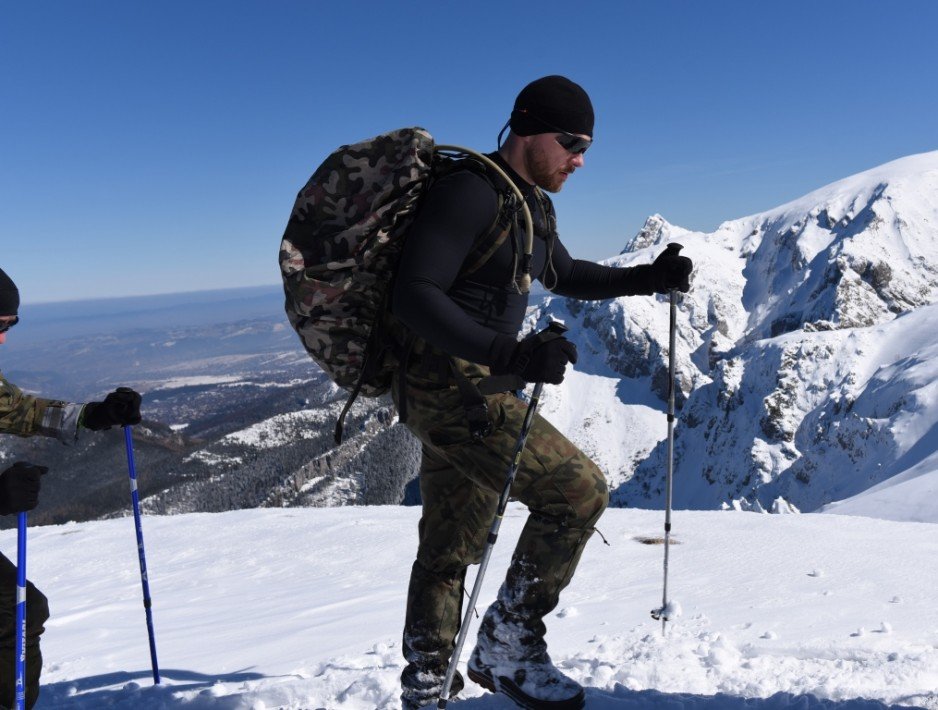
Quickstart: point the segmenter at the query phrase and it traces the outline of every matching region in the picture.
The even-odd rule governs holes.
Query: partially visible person
[[[57,438],[67,445],[76,441],[81,429],[101,430],[116,426],[133,425],[140,422],[140,395],[131,389],[122,387],[107,395],[103,401],[81,404],[32,396],[24,393],[0,374],[0,434],[11,434],[23,437],[39,435]],[[13,674],[15,643],[16,566],[0,553],[0,684],[0,706],[14,705],[15,689]],[[49,614],[48,599],[29,581],[26,593],[26,708],[32,708],[38,697],[42,659],[39,641]],[[18,462],[0,474],[0,514],[4,515],[31,510],[37,505],[40,486],[40,476],[46,472],[46,467]],[[0,268],[0,345],[5,343],[10,331],[19,321],[19,292],[11,278]]]

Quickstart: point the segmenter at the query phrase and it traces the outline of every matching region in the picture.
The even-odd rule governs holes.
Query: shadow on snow
[[[242,683],[270,678],[262,674],[242,671],[223,675],[207,675],[185,670],[170,669],[161,671],[162,677],[172,684],[153,685],[150,671],[116,672],[45,685],[35,710],[70,709],[127,708],[154,710],[184,706],[192,709],[233,710],[250,706],[255,691],[227,693],[228,688],[213,693],[213,687],[221,683]],[[653,690],[632,691],[618,684],[610,691],[588,688],[586,692],[586,710],[906,710],[923,707],[915,704],[887,704],[880,701],[857,698],[841,700],[822,699],[810,694],[798,695],[780,692],[767,698],[747,698],[719,693],[713,696],[678,693],[664,693]],[[511,710],[517,707],[504,696],[489,694],[458,701],[458,710]],[[181,691],[192,695],[194,690],[194,697],[184,699],[177,696]],[[904,701],[914,703],[923,697],[910,697]]]
[[[822,699],[812,695],[796,695],[780,692],[766,698],[746,698],[719,693],[711,696],[679,693],[665,693],[653,690],[633,691],[617,684],[613,690],[586,689],[586,710],[901,710],[905,710],[921,706],[909,705],[889,705],[877,700],[857,699],[836,700]],[[517,707],[507,698],[490,695],[478,698],[467,699],[458,703],[458,710],[511,710]]]
[[[156,709],[184,705],[188,708],[210,707],[214,710],[244,707],[244,699],[240,693],[216,695],[211,688],[219,683],[241,683],[260,680],[269,677],[259,673],[241,671],[225,674],[211,675],[178,669],[160,669],[161,680],[173,682],[169,684],[154,685],[151,670],[144,670],[132,672],[120,671],[43,685],[35,710],[51,710],[55,708],[87,709],[112,708]],[[183,700],[175,696],[181,692],[196,693],[196,698]]]

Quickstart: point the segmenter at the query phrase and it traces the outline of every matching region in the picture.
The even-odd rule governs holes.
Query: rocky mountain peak
[[[667,242],[678,237],[695,264],[693,287],[679,306],[676,356],[681,414],[677,431],[675,500],[685,507],[710,508],[745,500],[738,509],[779,509],[778,496],[806,512],[858,493],[903,471],[938,450],[938,443],[909,437],[907,426],[924,433],[938,426],[938,405],[931,404],[924,375],[938,349],[913,329],[938,327],[938,243],[932,234],[938,221],[938,151],[901,159],[829,185],[773,210],[724,223],[712,233],[689,232],[653,214],[612,263],[621,266],[650,262]],[[600,408],[608,419],[622,418],[602,443],[593,440],[596,424],[573,429],[577,442],[600,454],[619,445],[624,448],[607,467],[616,487],[615,501],[629,505],[658,505],[663,491],[663,426],[636,432],[627,419],[658,421],[667,389],[667,302],[662,298],[637,297],[587,303],[550,298],[538,308],[563,315],[581,349],[593,354],[580,368],[583,378],[618,378],[613,401]],[[587,383],[577,380],[550,407],[561,417],[575,390],[581,398]],[[856,410],[857,401],[868,402],[865,415]]]

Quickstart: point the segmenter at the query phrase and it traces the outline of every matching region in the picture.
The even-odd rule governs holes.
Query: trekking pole
[[[17,558],[17,583],[15,631],[16,635],[15,646],[15,710],[25,710],[26,704],[26,680],[25,673],[26,667],[26,555],[27,529],[27,512],[19,512],[18,517]]]
[[[159,685],[160,679],[156,650],[152,611],[152,605],[149,587],[139,503],[139,498],[136,475],[132,437],[132,427],[127,424],[124,429],[132,502],[135,525],[144,604],[149,641],[149,646],[154,683]]]
[[[668,582],[669,548],[671,524],[674,436],[675,402],[675,362],[677,290],[672,288],[669,290],[670,304],[669,343],[669,381],[667,422],[668,422],[667,468],[666,479],[666,510],[664,530],[664,577],[662,605],[660,609],[652,610],[651,615],[653,619],[662,621],[662,634],[665,635],[666,624],[669,619]],[[677,254],[683,247],[672,243],[667,249]]]
[[[478,573],[476,577],[454,650],[448,666],[442,690],[436,707],[440,710],[446,708],[450,690],[465,641],[471,619],[481,588],[481,584],[489,562],[508,503],[511,489],[517,472],[533,418],[537,408],[543,387],[543,382],[537,382],[534,387],[531,399],[526,411],[506,480],[486,542]],[[561,322],[552,321],[548,327],[549,331],[561,335],[568,330]]]

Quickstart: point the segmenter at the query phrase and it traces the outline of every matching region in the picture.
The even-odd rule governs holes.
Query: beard
[[[550,193],[557,193],[562,189],[564,182],[564,177],[562,172],[549,157],[546,151],[538,145],[532,145],[527,157],[527,169],[536,186]]]

